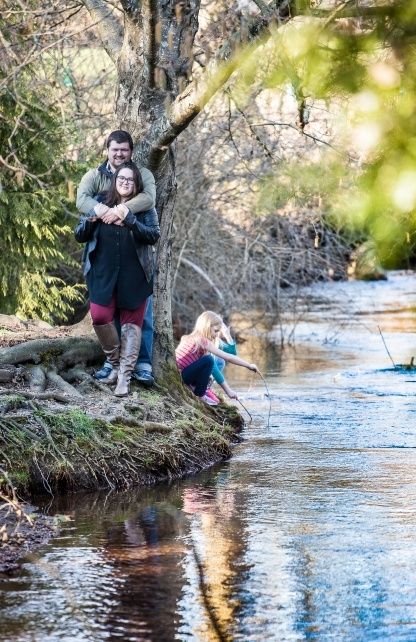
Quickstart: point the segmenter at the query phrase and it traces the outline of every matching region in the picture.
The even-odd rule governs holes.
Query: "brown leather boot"
[[[119,370],[117,384],[114,394],[119,397],[127,396],[129,392],[129,385],[131,377],[133,371],[139,354],[141,338],[141,328],[135,324],[127,323],[121,327],[120,365]]]
[[[107,360],[112,366],[112,371],[108,377],[100,380],[101,383],[110,384],[115,383],[117,380],[119,367],[120,351],[120,340],[117,331],[113,322],[103,325],[93,325],[94,329]]]

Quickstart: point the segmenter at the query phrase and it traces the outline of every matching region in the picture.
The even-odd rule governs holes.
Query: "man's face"
[[[127,142],[119,143],[112,140],[108,148],[108,160],[113,171],[122,164],[131,160],[132,154],[132,150]]]

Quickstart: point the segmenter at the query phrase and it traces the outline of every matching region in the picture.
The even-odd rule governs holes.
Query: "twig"
[[[385,348],[388,355],[392,363],[394,368],[396,368],[396,365],[389,351],[385,341],[384,337],[380,328],[380,326],[377,326]]]
[[[21,390],[14,391],[8,390],[0,390],[0,395],[15,395],[20,396],[25,398],[41,400],[53,400],[57,401],[61,403],[69,403],[69,398],[61,394],[54,392],[50,392],[38,393]]]
[[[252,422],[253,418],[251,414],[246,407],[241,401],[238,397],[237,399],[238,403],[240,404],[249,416],[250,418],[250,423]]]
[[[263,382],[266,389],[266,396],[268,397],[269,403],[269,408],[267,422],[267,428],[271,427],[270,426],[271,406],[271,398],[267,383],[265,379],[260,371],[258,371],[258,373]]]

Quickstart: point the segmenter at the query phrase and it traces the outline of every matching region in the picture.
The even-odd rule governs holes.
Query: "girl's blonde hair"
[[[192,338],[195,342],[197,346],[200,346],[199,338],[205,338],[213,341],[212,332],[212,327],[215,325],[222,325],[223,321],[221,317],[216,313],[212,311],[206,311],[199,315],[196,321],[193,329],[191,333],[183,338]]]

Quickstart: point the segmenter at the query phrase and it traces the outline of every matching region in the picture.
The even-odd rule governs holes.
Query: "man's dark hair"
[[[111,132],[107,139],[106,144],[107,150],[112,142],[113,141],[119,144],[126,142],[128,143],[131,150],[133,150],[133,141],[131,135],[127,131],[121,130],[116,130]]]

